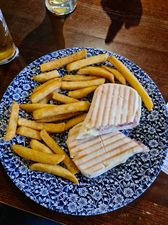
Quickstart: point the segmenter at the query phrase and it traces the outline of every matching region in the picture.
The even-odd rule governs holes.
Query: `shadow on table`
[[[19,47],[21,53],[28,63],[41,56],[48,53],[56,50],[65,48],[65,42],[64,38],[63,29],[64,23],[67,17],[68,16],[62,17],[58,17],[47,11],[46,15],[43,21],[39,26],[26,36],[26,38],[24,39]]]
[[[105,41],[105,43],[109,43],[112,42],[115,37],[122,27],[124,24],[125,26],[125,28],[128,29],[133,26],[137,26],[139,25],[142,13],[142,8],[141,1],[139,0],[101,0],[101,4],[103,9],[111,19],[111,23],[108,30]]]
[[[8,206],[3,205],[1,206],[0,207],[0,224],[3,225],[60,225],[62,224],[46,219],[42,218],[38,216],[25,212],[19,210]]]
[[[12,0],[8,1],[4,0],[0,0],[0,8],[1,8],[8,26],[13,38],[16,45],[19,46],[23,39],[33,30],[41,24],[44,19],[46,11],[45,6],[45,2],[41,0],[36,0],[34,1],[30,0],[25,3],[25,1],[21,0],[16,0],[18,1]]]

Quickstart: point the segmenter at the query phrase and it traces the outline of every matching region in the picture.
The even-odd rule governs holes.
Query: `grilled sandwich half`
[[[92,102],[88,113],[79,132],[78,139],[82,139],[86,137],[95,136],[103,134],[108,133],[114,130],[121,130],[133,128],[139,124],[141,113],[141,99],[136,90],[128,86],[124,85],[107,83],[102,85],[97,88],[94,94]]]
[[[104,173],[110,169],[122,163],[126,162],[127,159],[137,153],[148,151],[148,148],[142,144],[140,144],[134,140],[131,139],[118,131],[114,131],[110,133],[87,139],[80,139],[82,140],[77,139],[78,133],[81,128],[82,122],[72,128],[69,133],[67,143],[69,149],[70,155],[72,159],[78,168],[84,176],[92,178],[92,177],[96,177]]]

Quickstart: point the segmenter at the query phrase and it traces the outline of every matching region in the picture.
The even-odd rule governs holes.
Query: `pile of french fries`
[[[127,81],[133,88],[135,88],[141,97],[145,105],[149,111],[153,109],[153,102],[145,90],[133,74],[129,71],[127,67],[114,56],[108,56],[108,54],[100,54],[95,56],[87,57],[87,50],[82,50],[66,57],[54,60],[40,65],[41,74],[33,76],[32,79],[42,84],[34,88],[30,97],[31,103],[27,104],[19,104],[15,102],[12,103],[9,121],[4,139],[6,141],[11,140],[16,134],[24,136],[30,139],[29,146],[27,147],[15,144],[11,146],[12,150],[17,154],[22,157],[32,161],[30,169],[37,171],[47,172],[64,178],[78,184],[78,180],[74,175],[79,171],[68,155],[56,142],[51,136],[50,133],[63,133],[84,120],[89,109],[90,103],[81,99],[96,91],[97,87],[105,82],[105,81],[113,83],[117,81],[125,86]],[[33,120],[29,120],[24,118],[19,118],[19,110],[20,108],[28,113],[31,113]],[[61,77],[57,69],[61,67],[66,67],[68,75]],[[112,64],[113,67],[102,65],[106,61]],[[68,94],[62,94],[60,90],[66,90]],[[50,100],[55,101],[55,104],[50,104]],[[58,164],[62,162],[59,166]]]

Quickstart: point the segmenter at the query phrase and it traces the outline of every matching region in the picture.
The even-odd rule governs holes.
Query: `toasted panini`
[[[111,84],[107,83],[102,85],[97,88],[94,94],[92,102],[88,113],[84,121],[79,134],[78,138],[80,139],[91,136],[96,136],[101,134],[108,133],[114,130],[121,130],[126,129],[133,128],[139,124],[141,113],[141,99],[137,92],[132,88],[128,86],[117,84]]]
[[[102,174],[116,166],[122,163],[125,163],[127,159],[135,154],[147,151],[149,149],[142,144],[140,144],[136,141],[126,136],[122,133],[118,131],[114,131],[110,133],[86,139],[81,140],[77,139],[78,133],[81,127],[82,122],[71,129],[69,133],[67,143],[70,153],[71,157],[78,168],[84,176],[92,178],[92,177],[96,177]]]

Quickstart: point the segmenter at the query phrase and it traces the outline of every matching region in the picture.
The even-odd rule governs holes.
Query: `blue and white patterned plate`
[[[9,142],[5,143],[3,139],[9,116],[9,109],[13,100],[19,103],[25,103],[29,102],[29,96],[32,90],[37,84],[30,78],[34,75],[40,73],[39,64],[48,61],[68,55],[80,50],[80,48],[73,48],[56,51],[41,57],[33,62],[20,72],[10,85],[4,95],[0,103],[0,159],[8,175],[17,187],[33,200],[43,206],[54,211],[67,214],[78,215],[95,215],[113,211],[128,204],[138,197],[151,185],[158,175],[161,169],[162,164],[165,157],[165,150],[167,146],[168,124],[167,115],[165,107],[165,103],[161,94],[154,82],[136,65],[127,59],[119,55],[104,50],[88,48],[88,56],[94,55],[107,52],[114,55],[122,61],[135,75],[146,89],[154,102],[154,108],[152,112],[148,112],[142,105],[142,113],[140,125],[127,133],[130,137],[140,141],[150,148],[150,153],[137,154],[129,159],[126,163],[112,169],[99,177],[90,179],[83,176],[81,174],[77,175],[79,181],[79,185],[75,185],[68,181],[50,174],[39,172],[29,170],[28,166],[29,162],[21,158],[11,151],[10,147],[14,142],[25,145],[29,142],[23,137],[17,136]],[[54,135],[54,137],[62,147],[63,149],[67,149],[66,143],[67,133]],[[27,114],[20,110],[20,116],[27,117]],[[58,69],[63,76],[65,73],[65,69]]]

